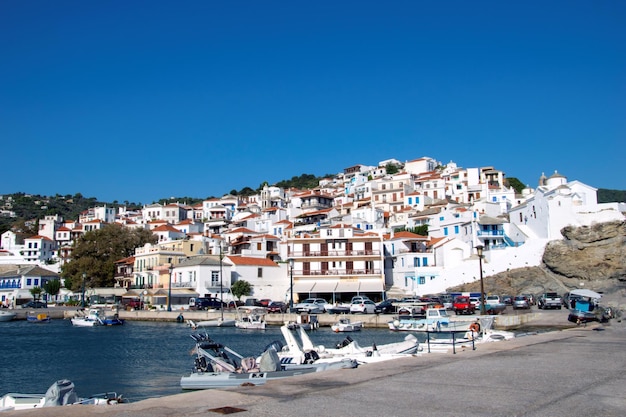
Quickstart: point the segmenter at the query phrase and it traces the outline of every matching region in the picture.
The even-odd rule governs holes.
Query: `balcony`
[[[293,272],[294,276],[304,277],[307,276],[344,276],[363,275],[378,276],[382,274],[382,270],[373,268],[371,269],[347,269],[317,270],[294,270]]]
[[[175,282],[177,283],[172,283],[172,288],[194,288],[194,285],[190,282]]]
[[[327,250],[325,251],[308,251],[292,252],[291,256],[295,258],[302,257],[338,257],[371,256],[381,256],[381,250]]]

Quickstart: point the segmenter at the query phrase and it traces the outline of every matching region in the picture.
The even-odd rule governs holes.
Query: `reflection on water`
[[[44,393],[54,381],[66,378],[74,381],[79,396],[88,396],[99,393],[114,391],[133,401],[158,396],[180,393],[180,377],[191,372],[193,361],[192,351],[195,343],[189,336],[193,330],[183,324],[175,323],[127,321],[124,326],[101,327],[75,327],[67,320],[54,320],[46,324],[35,324],[20,320],[0,324],[0,395],[10,392],[31,393]],[[234,328],[212,328],[207,330],[213,339],[230,347],[245,356],[256,356],[272,341],[283,339],[278,327],[272,327],[264,331],[242,330]],[[348,334],[363,346],[401,341],[407,334],[378,329],[363,329],[361,332]],[[323,328],[309,334],[315,345],[334,346],[348,335],[334,333],[328,328]],[[421,341],[423,335],[417,334]]]

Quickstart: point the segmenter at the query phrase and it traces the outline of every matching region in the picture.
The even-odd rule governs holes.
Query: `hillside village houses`
[[[17,305],[31,299],[30,289],[59,276],[59,268],[71,259],[72,244],[83,234],[111,223],[151,230],[158,238],[158,244],[136,248],[134,256],[116,261],[116,289],[88,289],[92,295],[113,294],[117,297],[141,297],[153,305],[164,307],[170,292],[173,306],[186,309],[191,298],[212,295],[231,300],[230,287],[237,280],[246,280],[254,287],[249,297],[289,301],[292,293],[295,301],[309,296],[322,297],[331,302],[347,301],[354,295],[367,295],[376,301],[391,297],[408,297],[444,292],[447,288],[479,279],[479,266],[475,246],[484,245],[483,270],[485,277],[509,269],[539,264],[546,242],[561,238],[560,229],[567,225],[578,226],[613,220],[624,220],[625,203],[597,204],[596,188],[568,179],[555,171],[549,178],[542,174],[535,189],[528,187],[519,195],[506,184],[504,173],[492,167],[462,168],[451,162],[444,165],[427,156],[403,163],[393,159],[382,161],[377,166],[355,165],[332,177],[321,180],[317,188],[309,190],[285,189],[266,185],[255,196],[211,198],[192,206],[184,203],[150,204],[137,211],[105,206],[88,209],[75,220],[64,220],[57,216],[47,216],[39,221],[39,233],[35,236],[21,236],[11,231],[2,233],[0,255],[0,302]],[[411,231],[422,225],[428,225],[428,236],[422,236]],[[398,167],[398,173],[387,174],[386,166]],[[73,295],[66,291],[59,296],[63,300]],[[4,211],[10,209],[10,201],[3,201]]]

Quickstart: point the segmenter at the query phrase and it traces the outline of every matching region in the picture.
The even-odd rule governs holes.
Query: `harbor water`
[[[184,323],[128,321],[122,326],[100,327],[73,327],[69,320],[57,319],[45,324],[33,324],[20,319],[0,324],[0,396],[8,392],[29,393],[43,393],[58,379],[68,379],[74,382],[78,395],[84,397],[106,392],[115,392],[133,402],[149,398],[180,393],[180,377],[191,372],[194,358],[192,351],[195,345],[191,335],[194,331]],[[214,340],[226,345],[245,356],[258,356],[269,343],[277,340],[284,341],[279,328],[273,326],[264,331],[229,328],[211,328],[205,329]],[[381,329],[366,329],[352,333],[334,333],[326,327],[309,333],[314,344],[333,347],[349,336],[362,346],[379,345],[403,340],[407,334]],[[424,341],[424,335],[417,333],[419,339]]]

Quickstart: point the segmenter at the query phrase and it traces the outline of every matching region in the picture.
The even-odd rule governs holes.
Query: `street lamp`
[[[222,242],[220,242],[219,247],[219,256],[220,278],[220,304],[221,318],[223,323],[224,317],[224,308],[223,299],[224,295],[223,294],[223,257],[224,259],[223,251]]]
[[[82,276],[82,294],[81,307],[84,308],[85,306],[85,287],[86,273],[83,273]]]
[[[172,282],[173,264],[170,264],[169,269],[169,278],[168,297],[168,304],[167,311],[172,311],[171,306],[171,290]]]
[[[290,274],[290,313],[292,312],[293,308],[293,276],[294,260],[293,258],[289,258]]]
[[[477,252],[478,258],[479,256],[480,279],[481,302],[481,315],[485,315],[485,300],[484,293],[483,272],[482,263],[484,246],[482,245],[477,245],[475,248]]]

